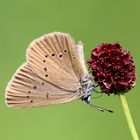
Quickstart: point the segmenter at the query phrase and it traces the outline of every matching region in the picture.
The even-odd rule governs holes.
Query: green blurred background
[[[140,96],[139,98],[140,82],[139,78],[140,64],[139,65],[140,57],[140,1],[138,0],[81,0],[21,0],[0,0],[0,139],[3,140],[130,140],[132,139],[126,123],[119,99],[117,96],[113,96],[109,97],[106,95],[98,99],[94,99],[94,103],[103,107],[114,110],[114,114],[106,113],[102,113],[91,108],[79,100],[71,103],[54,106],[40,108],[16,110],[7,108],[4,99],[5,89],[9,80],[10,80],[15,71],[25,60],[25,52],[28,45],[33,39],[47,33],[55,31],[68,32],[71,34],[76,41],[82,40],[85,46],[85,56],[87,60],[90,56],[90,51],[98,44],[102,42],[114,42],[119,41],[123,47],[131,52],[135,60],[137,71],[137,83],[134,89],[133,89],[126,95],[137,131],[140,136],[140,113],[139,109],[140,105]]]

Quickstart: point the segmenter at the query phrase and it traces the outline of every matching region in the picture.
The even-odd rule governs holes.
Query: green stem
[[[124,94],[121,94],[119,95],[122,106],[124,111],[125,117],[127,121],[129,128],[130,131],[133,138],[133,140],[139,140],[135,127],[132,119],[128,105]]]

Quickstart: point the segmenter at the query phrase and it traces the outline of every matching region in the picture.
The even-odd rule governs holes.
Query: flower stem
[[[119,94],[120,100],[124,111],[125,117],[127,121],[129,128],[130,131],[133,138],[133,140],[139,140],[135,127],[132,119],[128,105],[124,94]]]

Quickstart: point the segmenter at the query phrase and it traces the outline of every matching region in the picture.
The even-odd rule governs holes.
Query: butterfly
[[[111,112],[111,111],[91,104],[90,102],[91,98],[91,94],[95,92],[95,85],[93,80],[89,74],[85,64],[83,49],[82,43],[80,42],[76,45],[74,41],[68,33],[54,32],[42,36],[32,41],[28,48],[26,52],[26,62],[21,65],[17,70],[10,81],[7,86],[6,91],[5,97],[6,103],[9,107],[20,108],[29,108],[33,107],[46,106],[70,102],[74,100],[80,99],[86,103],[101,111],[107,111]]]

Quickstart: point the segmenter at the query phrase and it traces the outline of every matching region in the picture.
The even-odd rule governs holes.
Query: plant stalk
[[[128,106],[127,101],[124,94],[119,94],[119,97],[123,108],[124,114],[128,124],[129,129],[131,133],[133,140],[139,140],[135,127],[131,116],[130,111]]]

